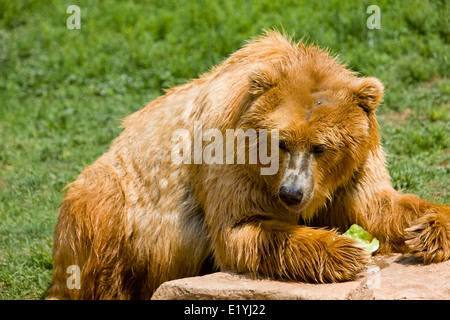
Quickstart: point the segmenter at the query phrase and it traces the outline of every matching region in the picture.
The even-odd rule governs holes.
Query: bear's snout
[[[300,204],[302,200],[303,196],[303,191],[301,187],[297,186],[290,186],[282,185],[280,188],[279,192],[279,196],[280,198],[286,205],[291,206],[296,206]]]
[[[278,192],[279,199],[288,210],[298,213],[310,202],[313,192],[314,185],[313,172],[313,155],[308,152],[293,149],[285,154],[285,167]]]

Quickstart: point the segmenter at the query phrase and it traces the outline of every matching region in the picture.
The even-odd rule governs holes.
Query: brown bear
[[[272,278],[319,283],[350,280],[363,268],[368,258],[365,250],[352,240],[339,234],[356,222],[380,240],[379,252],[412,252],[426,263],[445,261],[450,258],[450,207],[431,203],[412,195],[401,194],[392,187],[381,146],[375,110],[382,100],[383,86],[378,79],[361,77],[347,69],[325,50],[292,41],[274,30],[249,43],[221,64],[192,82],[176,87],[124,120],[124,132],[112,143],[109,151],[88,167],[67,188],[55,229],[53,255],[54,261],[53,284],[48,298],[61,299],[148,299],[163,281],[197,275],[214,270],[233,270]],[[280,141],[270,153],[277,156],[278,166],[273,174],[262,174],[261,169],[269,167],[260,157],[251,163],[250,151],[257,144],[267,147],[274,136]],[[210,153],[210,160],[198,158],[210,145],[221,140],[198,136],[203,132],[221,132],[227,139],[230,128],[232,138],[243,138],[240,143],[225,146]],[[174,145],[185,138],[194,146],[184,148],[180,159],[174,161]],[[249,156],[239,162],[234,152],[243,146]],[[251,143],[248,131],[258,132]],[[186,133],[174,138],[174,132],[180,129]],[[71,276],[77,276],[77,284],[73,285]]]

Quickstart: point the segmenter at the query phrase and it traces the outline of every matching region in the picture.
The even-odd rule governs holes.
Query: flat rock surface
[[[450,300],[450,260],[444,263],[424,265],[412,256],[402,256],[397,259],[386,268],[381,270],[378,285],[373,286],[373,294],[376,299],[441,299]]]
[[[214,300],[218,299],[227,300],[264,300],[268,299],[275,300],[315,300],[326,299],[330,300],[365,299],[439,299],[450,300],[450,261],[437,264],[423,265],[415,257],[408,255],[392,254],[394,255],[375,256],[372,263],[353,281],[329,284],[312,284],[296,282],[278,281],[260,278],[255,278],[245,274],[239,274],[232,272],[219,272],[203,276],[186,278],[165,282],[157,289],[152,298],[156,300],[190,299],[194,300],[201,299]]]

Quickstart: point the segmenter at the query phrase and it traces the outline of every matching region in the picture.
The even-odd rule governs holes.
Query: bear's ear
[[[262,94],[271,88],[277,85],[278,81],[278,72],[271,66],[267,64],[259,63],[251,68],[248,74],[249,88],[250,93],[257,96]]]
[[[361,78],[357,79],[355,84],[354,91],[354,96],[357,104],[367,112],[371,112],[375,110],[382,100],[384,88],[382,84],[378,79],[370,77],[365,78]]]

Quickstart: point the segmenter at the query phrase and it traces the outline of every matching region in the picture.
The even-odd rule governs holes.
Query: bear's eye
[[[279,141],[279,147],[281,150],[288,151],[286,144],[284,141]]]
[[[319,105],[321,105],[325,103],[326,102],[328,101],[324,98],[322,96],[321,98],[317,100],[315,104],[318,106]]]
[[[326,150],[326,146],[322,144],[314,146],[313,145],[312,152],[315,154],[321,154]]]

